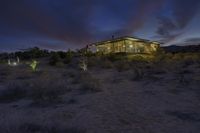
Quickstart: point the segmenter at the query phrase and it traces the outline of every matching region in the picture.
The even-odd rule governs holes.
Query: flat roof
[[[139,42],[145,42],[152,43],[150,42],[160,44],[159,42],[153,41],[148,40],[135,37],[125,36],[121,37],[115,38],[112,39],[98,42],[96,42],[89,45],[102,45],[106,43],[111,43],[120,41],[125,40],[129,40]]]

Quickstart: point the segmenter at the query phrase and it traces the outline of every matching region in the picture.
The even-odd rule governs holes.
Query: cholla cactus
[[[83,71],[87,71],[88,69],[87,60],[85,58],[81,60],[79,65],[80,67]]]
[[[19,57],[17,57],[17,58],[17,62],[19,65],[20,61]]]
[[[8,61],[8,65],[11,65],[11,62],[9,58]]]
[[[36,71],[38,63],[36,60],[33,60],[31,64],[30,65],[30,66],[34,72]]]

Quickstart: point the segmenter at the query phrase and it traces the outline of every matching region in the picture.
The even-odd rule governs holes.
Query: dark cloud
[[[171,41],[175,39],[183,33],[183,31],[182,30],[187,27],[187,26],[196,14],[199,8],[200,1],[198,0],[171,0],[171,8],[172,14],[169,16],[159,16],[158,18],[159,24],[157,32],[162,41],[166,42],[166,43]]]
[[[160,9],[161,9],[164,3],[164,0],[154,0],[154,2],[147,0],[138,0],[136,4],[137,4],[136,9],[134,10],[128,11],[132,13],[129,18],[126,22],[123,28],[116,32],[116,34],[124,35],[129,35],[139,30],[143,27],[146,22],[152,15],[154,13]]]
[[[91,36],[89,29],[88,21],[91,8],[90,0],[85,1],[77,0],[66,1],[62,0],[58,1],[50,0],[46,0],[42,1],[38,0],[33,1],[33,0],[28,1],[22,0],[17,1],[13,0],[8,0],[1,3],[1,15],[2,15],[1,19],[2,23],[6,24],[8,28],[13,30],[8,33],[13,32],[13,34],[18,30],[30,32],[41,35],[56,39],[63,40],[68,42],[72,42],[81,43],[85,40],[89,40]]]
[[[194,44],[200,44],[200,37],[195,37],[197,38],[189,38],[184,41],[185,43]]]
[[[1,11],[0,15],[2,16],[0,19],[3,24],[5,29],[0,32],[0,34],[15,34],[20,31],[26,33],[35,34],[47,37],[64,41],[68,43],[79,44],[88,43],[99,37],[103,36],[104,38],[113,35],[130,35],[141,28],[151,13],[155,11],[160,7],[164,0],[157,0],[153,3],[147,0],[128,0],[124,2],[112,0],[105,1],[97,0],[61,0],[57,1],[53,0],[42,0],[44,1],[36,0],[17,0],[3,0],[0,4]],[[95,7],[102,7],[100,13],[104,13],[104,10],[106,10],[104,17],[97,19],[105,19],[107,14],[110,14],[109,19],[123,21],[123,25],[116,30],[111,30],[107,33],[101,32],[101,29],[96,28],[96,29],[91,26],[91,16],[95,14]],[[101,24],[102,25],[106,24],[106,21]]]

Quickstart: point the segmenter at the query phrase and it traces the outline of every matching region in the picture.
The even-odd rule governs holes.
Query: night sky
[[[200,0],[0,0],[0,51],[9,51],[28,48],[30,47],[37,46],[44,48],[56,50],[65,50],[69,48],[72,49],[80,48],[90,43],[106,39],[110,39],[113,34],[115,37],[124,36],[136,36],[136,37],[164,42],[164,45],[179,44],[177,45],[196,44],[200,43]]]

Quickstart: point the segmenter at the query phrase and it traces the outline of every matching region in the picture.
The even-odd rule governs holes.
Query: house
[[[126,37],[114,38],[113,36],[113,39],[105,41],[97,42],[87,46],[87,50],[94,52],[97,52],[105,54],[114,53],[133,53],[150,54],[156,52],[159,48],[160,47],[160,43],[159,42],[155,42],[138,38],[130,37]]]

